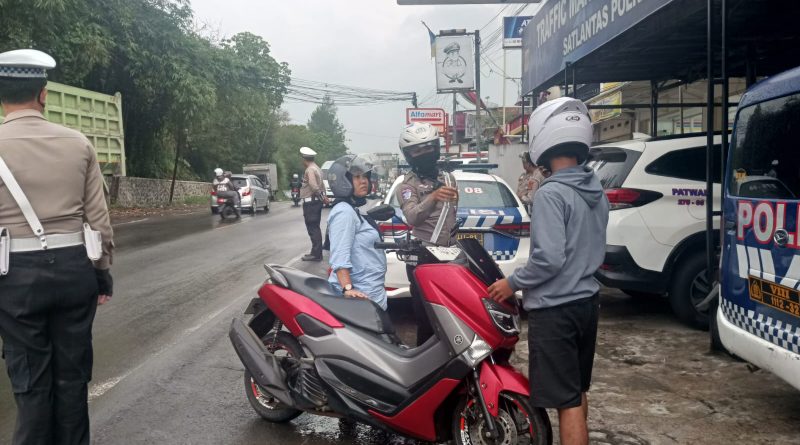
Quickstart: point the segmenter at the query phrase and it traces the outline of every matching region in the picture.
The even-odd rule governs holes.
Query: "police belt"
[[[43,241],[39,238],[14,238],[10,239],[10,252],[14,253],[40,251],[82,245],[84,245],[84,236],[83,232],[77,232],[68,234],[53,234],[44,236],[46,243],[46,247],[43,246]]]
[[[313,196],[312,197],[302,198],[303,203],[307,202],[311,202],[320,201],[322,200],[318,198]]]

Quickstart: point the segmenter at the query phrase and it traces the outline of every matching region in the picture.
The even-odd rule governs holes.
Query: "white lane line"
[[[193,333],[218,316],[229,309],[241,299],[247,295],[251,295],[263,285],[263,283],[255,286],[247,293],[235,298],[227,305],[215,312],[202,318],[199,323],[183,331],[178,338],[160,349],[151,355],[138,365],[126,372],[118,376],[106,380],[100,383],[91,385],[89,392],[88,400],[91,401],[101,396],[113,388],[122,381],[147,363],[151,359],[157,357],[167,350],[173,347],[183,340],[189,334]]]
[[[226,229],[228,228],[235,227],[239,225],[248,223],[253,221],[253,219],[246,219],[248,220],[243,220],[237,223],[232,224],[223,226],[218,226],[213,229],[215,230]]]
[[[145,219],[141,219],[127,222],[115,224],[112,225],[112,227],[115,227],[125,225],[132,224],[149,220],[149,218],[143,218]]]

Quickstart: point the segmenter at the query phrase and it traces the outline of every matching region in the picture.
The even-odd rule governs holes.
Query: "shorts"
[[[548,308],[533,310],[528,313],[529,375],[532,406],[542,408],[570,408],[580,406],[582,393],[587,392],[590,387],[599,315],[599,295]]]

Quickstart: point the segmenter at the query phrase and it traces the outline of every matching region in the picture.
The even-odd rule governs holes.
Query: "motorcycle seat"
[[[335,291],[325,279],[294,268],[273,265],[271,267],[280,273],[286,280],[289,289],[307,297],[321,306],[342,323],[378,334],[394,335],[395,330],[387,312],[383,310],[373,301],[366,299],[354,299],[346,298]]]

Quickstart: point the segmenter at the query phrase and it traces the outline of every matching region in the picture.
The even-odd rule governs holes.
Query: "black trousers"
[[[416,335],[417,341],[416,345],[418,346],[422,344],[427,340],[434,335],[434,330],[424,306],[422,295],[413,272],[416,266],[406,265],[407,276],[410,284],[410,291],[412,302],[412,307],[417,325],[417,331]]]
[[[312,244],[312,248],[310,254],[318,258],[322,258],[322,235],[320,227],[321,220],[321,216],[323,205],[322,201],[316,200],[317,201],[305,202],[303,204],[303,214],[306,227]]]
[[[83,245],[46,251],[11,254],[9,274],[0,278],[0,335],[3,341],[3,355],[18,410],[13,444],[89,444],[89,429],[87,385],[91,378],[93,356],[91,330],[97,306],[98,287],[94,270]]]

